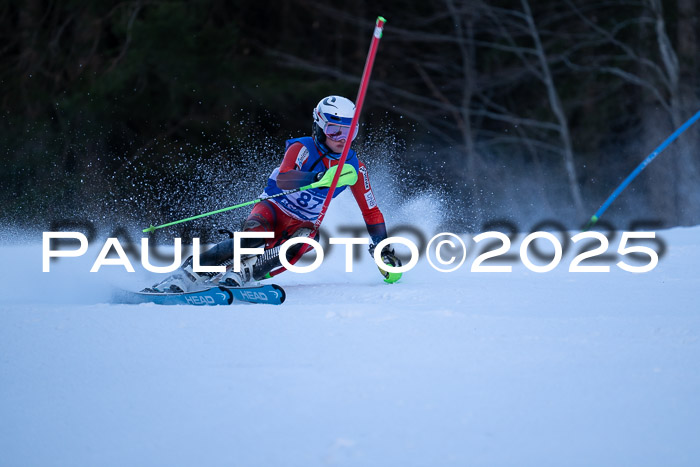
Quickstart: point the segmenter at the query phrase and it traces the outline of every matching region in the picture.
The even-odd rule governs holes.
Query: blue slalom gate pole
[[[645,167],[651,163],[653,159],[657,156],[664,150],[686,130],[700,118],[700,111],[699,111],[681,126],[662,143],[643,161],[635,169],[617,188],[594,214],[586,225],[583,230],[587,231],[595,224],[612,203],[631,182],[635,178],[639,175]]]

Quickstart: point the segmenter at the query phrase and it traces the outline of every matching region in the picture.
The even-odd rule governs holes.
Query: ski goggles
[[[324,127],[324,133],[330,140],[338,142],[339,141],[347,140],[349,136],[350,132],[350,126],[327,122]],[[352,137],[353,141],[357,135],[358,130],[357,126],[356,126]]]

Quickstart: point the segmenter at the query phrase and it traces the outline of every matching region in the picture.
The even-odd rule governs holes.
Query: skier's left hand
[[[394,248],[389,244],[384,246],[381,252],[381,257],[384,263],[390,266],[395,267],[401,267],[402,263],[400,259],[396,257]],[[369,248],[370,255],[374,258],[374,253],[376,246],[372,243]]]
[[[388,244],[381,250],[381,258],[384,264],[393,267],[402,267],[402,262],[395,254],[393,247]],[[385,282],[390,283],[398,281],[401,277],[403,273],[389,272],[379,268],[380,273],[385,277]],[[369,252],[374,261],[374,254],[376,245],[370,243]]]

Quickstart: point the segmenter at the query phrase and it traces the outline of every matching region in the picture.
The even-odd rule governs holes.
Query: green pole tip
[[[381,268],[378,267],[379,271],[384,277],[384,282],[391,284],[396,282],[402,277],[402,273],[392,272],[386,271]]]
[[[142,233],[143,232],[146,233],[150,233],[156,230],[154,226],[152,224],[149,228],[143,229]]]
[[[391,272],[393,273],[388,273],[384,280],[385,283],[392,284],[396,282],[402,277],[402,273],[397,273]]]
[[[378,16],[378,20],[382,21],[382,22],[386,23],[388,21],[382,16]]]
[[[592,226],[596,224],[599,218],[596,215],[592,216],[588,223],[584,226],[583,231],[584,232],[588,231]]]

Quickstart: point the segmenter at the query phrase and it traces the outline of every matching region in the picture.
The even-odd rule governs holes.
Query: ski
[[[166,293],[141,291],[141,292],[122,291],[115,296],[113,302],[121,304],[133,304],[152,303],[162,305],[191,305],[200,306],[229,305],[239,303],[257,303],[279,305],[285,301],[286,295],[281,286],[274,284],[245,287],[228,287],[218,286],[200,291],[185,293]]]

